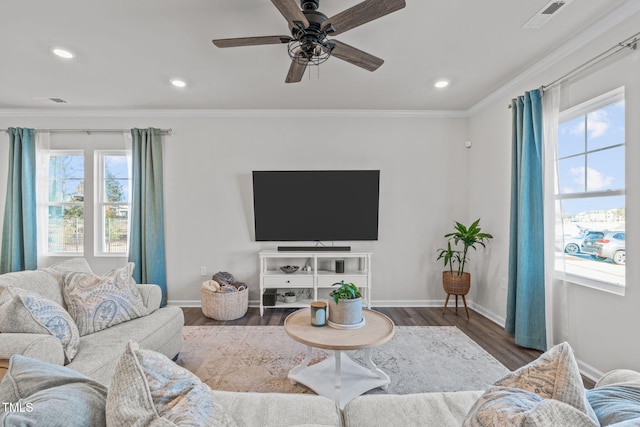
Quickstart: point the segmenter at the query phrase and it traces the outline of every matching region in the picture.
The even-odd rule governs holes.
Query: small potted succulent
[[[340,328],[355,328],[363,325],[362,310],[362,296],[357,286],[352,283],[347,283],[341,281],[333,284],[334,286],[339,285],[339,288],[332,290],[329,295],[329,309],[328,322],[329,326]]]

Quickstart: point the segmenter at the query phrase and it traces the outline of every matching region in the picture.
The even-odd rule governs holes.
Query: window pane
[[[583,115],[573,120],[566,122],[560,124],[558,130],[558,158],[562,158],[571,155],[585,152],[585,119]]]
[[[66,206],[49,206],[48,219],[48,251],[51,253],[82,253],[84,242],[84,213],[82,205],[68,205]]]
[[[566,158],[568,159],[558,160],[559,188],[560,194],[580,193],[585,191],[585,155]]]
[[[110,203],[119,202],[129,202],[129,180],[127,156],[121,155],[108,155],[104,157],[104,187],[105,201]]]
[[[587,114],[587,148],[589,151],[614,145],[623,144],[625,141],[624,116],[625,105],[623,100]]]
[[[126,253],[128,244],[128,230],[129,208],[127,205],[113,205],[104,207],[103,211],[104,227],[103,246],[102,251],[106,253]]]
[[[616,263],[621,261],[615,257],[625,253],[624,237],[625,231],[625,196],[612,196],[610,197],[586,198],[562,200],[563,226],[564,237],[565,267],[567,272],[594,280],[625,285],[625,265]]]
[[[590,153],[587,157],[587,191],[599,191],[615,189],[624,189],[625,185],[625,148],[623,146]]]
[[[77,155],[63,155],[61,156],[50,156],[49,161],[49,180],[48,190],[50,202],[76,202],[84,200],[84,160],[83,156]]]

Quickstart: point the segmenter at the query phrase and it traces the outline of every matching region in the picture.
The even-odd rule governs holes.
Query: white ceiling
[[[384,59],[386,63],[372,73],[333,57],[296,84],[284,84],[290,62],[285,44],[218,49],[210,41],[215,38],[288,34],[287,23],[270,0],[1,0],[0,45],[3,49],[0,65],[0,109],[370,109],[393,110],[468,110],[576,35],[586,30],[611,13],[640,0],[575,0],[567,4],[541,30],[521,29],[522,25],[549,0],[407,0],[406,8],[340,35],[335,38]],[[319,10],[330,17],[361,0],[321,0]],[[50,49],[60,45],[78,54],[74,60],[62,60],[51,54]],[[189,85],[182,90],[171,86],[169,80],[176,77],[186,80]],[[43,103],[38,97],[58,97],[67,100],[68,104]],[[433,83],[440,78],[451,80],[450,86],[443,90],[434,88]]]

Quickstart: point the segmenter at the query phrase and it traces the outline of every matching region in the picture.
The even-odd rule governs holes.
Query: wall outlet
[[[507,290],[507,279],[505,277],[501,277],[500,280],[500,289],[503,290]]]
[[[207,270],[206,266],[201,266],[200,269],[200,276],[202,276],[203,277],[207,275]]]

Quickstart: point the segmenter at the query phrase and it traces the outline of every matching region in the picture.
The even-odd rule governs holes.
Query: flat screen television
[[[379,193],[380,170],[310,170],[308,171],[253,171],[253,184],[255,235],[256,241],[353,241],[378,239]]]

